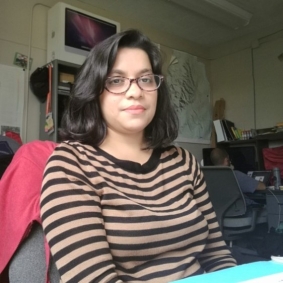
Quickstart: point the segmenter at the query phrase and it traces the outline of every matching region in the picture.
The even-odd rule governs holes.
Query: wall
[[[225,117],[235,123],[237,127],[244,129],[273,127],[278,122],[283,121],[283,113],[282,109],[283,101],[283,79],[283,62],[277,58],[283,51],[283,41],[282,26],[271,30],[266,31],[272,35],[264,34],[258,34],[258,39],[254,36],[249,39],[245,38],[240,41],[235,41],[211,50],[210,57],[218,57],[211,61],[211,76],[212,98],[213,104],[220,98],[224,98],[226,102],[226,108]]]
[[[254,128],[254,107],[253,88],[251,51],[247,49],[233,54],[222,57],[211,62],[211,86],[214,102],[220,98],[224,98],[226,102],[225,117],[229,120],[233,121],[238,128]]]
[[[260,43],[259,47],[253,50],[254,65],[255,91],[256,128],[266,128],[275,126],[279,122],[283,122],[283,61],[278,60],[278,55],[282,54],[283,50],[283,37]]]
[[[8,65],[12,65],[15,52],[19,52],[26,55],[30,55],[33,60],[31,69],[25,71],[25,95],[24,118],[24,124],[22,136],[23,141],[26,142],[39,138],[39,102],[29,89],[28,83],[30,74],[38,67],[43,66],[46,62],[47,30],[47,12],[49,8],[59,1],[51,0],[42,0],[38,1],[32,0],[0,0],[0,11],[1,15],[0,20],[0,64]],[[100,10],[92,6],[87,5],[75,0],[65,0],[64,2],[71,5],[114,20],[120,22],[122,30],[129,28],[138,28],[148,35],[153,41],[161,45],[161,51],[169,47],[192,54],[206,59],[208,53],[207,49],[193,43],[182,40],[171,34],[164,33],[164,31],[156,30],[145,23],[131,22],[124,18],[108,12],[104,10]],[[195,154],[199,161],[202,157],[201,150],[204,144],[180,144]]]

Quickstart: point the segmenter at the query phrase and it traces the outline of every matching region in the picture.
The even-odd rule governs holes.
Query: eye
[[[149,84],[153,82],[153,76],[151,75],[146,75],[148,76],[144,76],[140,77],[139,82],[143,83],[144,84]]]
[[[108,78],[107,81],[108,84],[111,85],[120,85],[125,83],[125,78],[121,77],[111,77],[113,78]]]

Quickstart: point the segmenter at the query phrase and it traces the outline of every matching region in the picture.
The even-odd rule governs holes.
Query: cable
[[[279,225],[280,227],[281,219],[281,205],[282,205],[279,201],[279,200],[275,194],[273,193],[271,189],[267,188],[268,191],[273,195],[277,202],[278,206],[278,215],[279,213],[277,227],[276,229],[278,229]]]
[[[33,5],[31,12],[30,29],[30,33],[28,49],[28,50],[27,71],[26,76],[25,97],[24,95],[24,109],[23,126],[22,124],[23,129],[23,133],[22,138],[24,143],[28,142],[27,141],[27,131],[29,107],[29,87],[30,67],[30,62],[32,46],[32,32],[33,22],[34,8],[37,6],[42,6],[47,8],[51,8],[52,7],[39,3],[37,3]]]
[[[254,52],[252,47],[251,49],[251,53],[252,69],[252,78],[253,90],[254,102],[253,100],[254,106],[254,129],[257,129],[256,120],[256,93],[255,86],[256,88],[255,80],[254,63]]]

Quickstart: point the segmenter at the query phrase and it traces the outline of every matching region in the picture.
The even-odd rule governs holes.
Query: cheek
[[[151,102],[152,110],[154,113],[155,114],[157,106],[157,95],[154,97],[154,100],[153,98]]]
[[[106,96],[101,95],[100,100],[100,105],[102,113],[103,116],[108,115],[116,111],[114,110],[117,109],[118,109],[119,101],[118,97],[112,96],[114,97]]]

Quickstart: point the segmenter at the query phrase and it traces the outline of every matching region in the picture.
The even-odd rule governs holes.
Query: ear
[[[226,157],[224,159],[224,164],[225,166],[229,166],[230,164],[229,159],[230,158]]]

